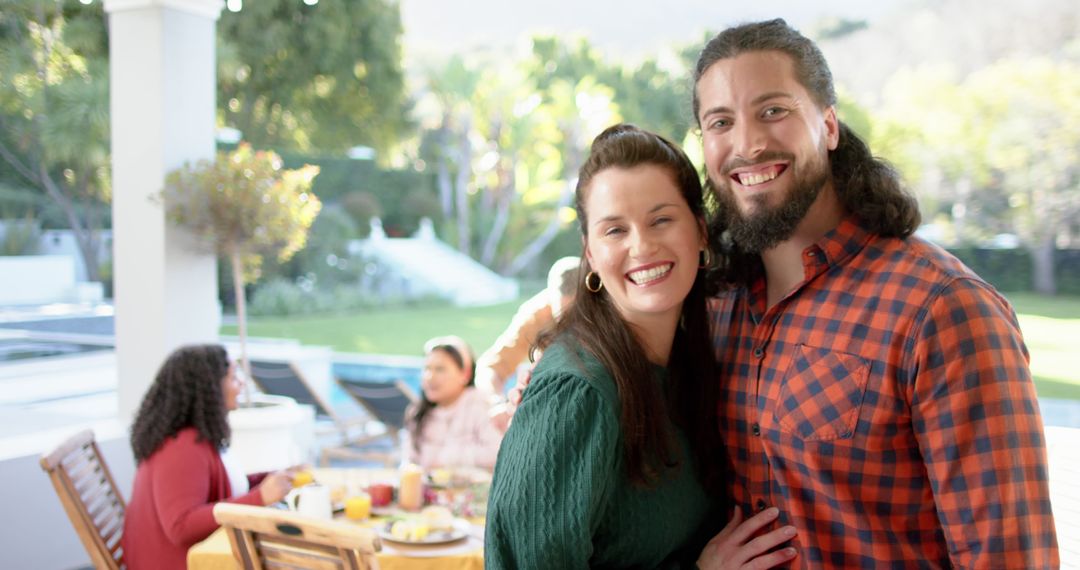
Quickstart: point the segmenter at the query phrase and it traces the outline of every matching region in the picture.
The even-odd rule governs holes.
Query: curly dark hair
[[[904,186],[899,175],[891,165],[872,154],[867,144],[841,121],[838,148],[829,152],[828,157],[834,187],[840,202],[846,211],[856,216],[869,231],[887,237],[907,238],[916,230],[921,220],[917,200]],[[782,18],[736,26],[722,32],[709,41],[701,51],[693,72],[693,108],[695,123],[699,123],[700,102],[697,90],[697,84],[714,63],[749,52],[778,51],[790,57],[794,65],[796,79],[808,92],[816,104],[823,108],[837,105],[837,99],[832,74],[822,53],[815,43],[790,27]],[[718,270],[710,274],[712,285],[718,280],[738,283],[756,273],[759,265],[757,256],[738,251],[738,244],[723,241],[728,219],[723,211],[711,216],[709,230],[713,248],[722,253]],[[716,192],[711,183],[706,181],[706,194]],[[713,196],[710,203],[717,204]]]
[[[131,444],[137,464],[146,460],[168,439],[186,427],[193,427],[199,432],[199,440],[212,442],[218,449],[225,449],[229,444],[231,433],[227,420],[222,381],[228,373],[230,365],[226,350],[220,344],[181,346],[166,358],[144,398],[131,428]]]

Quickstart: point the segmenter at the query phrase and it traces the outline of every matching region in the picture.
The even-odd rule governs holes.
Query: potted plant
[[[246,142],[230,153],[220,152],[215,161],[202,160],[193,165],[188,164],[168,174],[163,194],[167,219],[187,229],[204,245],[229,261],[234,285],[239,335],[241,366],[250,378],[250,368],[247,353],[246,300],[244,285],[259,278],[263,255],[274,255],[279,262],[285,262],[305,245],[309,229],[321,209],[321,203],[309,189],[320,168],[309,165],[293,170],[283,170],[281,157],[270,151],[255,151]],[[245,392],[247,402],[252,403],[250,381]]]

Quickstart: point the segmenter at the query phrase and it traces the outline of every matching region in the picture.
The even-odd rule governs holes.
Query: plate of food
[[[472,530],[470,522],[453,516],[449,509],[439,506],[430,506],[422,510],[419,514],[393,517],[375,528],[376,532],[382,539],[392,543],[411,545],[432,545],[449,543],[467,538]]]

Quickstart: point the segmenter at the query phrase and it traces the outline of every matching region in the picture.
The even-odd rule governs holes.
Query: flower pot
[[[255,393],[253,402],[230,412],[228,419],[232,432],[230,451],[246,472],[272,471],[301,463],[311,463],[313,454],[315,413],[313,407],[298,404],[291,398]]]

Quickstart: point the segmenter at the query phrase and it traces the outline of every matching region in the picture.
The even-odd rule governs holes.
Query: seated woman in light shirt
[[[410,406],[406,413],[406,438],[403,446],[404,462],[417,464],[426,470],[438,467],[479,467],[490,470],[494,466],[503,432],[496,427],[489,415],[490,403],[487,395],[475,388],[475,361],[472,350],[464,340],[456,336],[435,337],[424,344],[425,362],[421,384],[422,392],[420,401]]]

